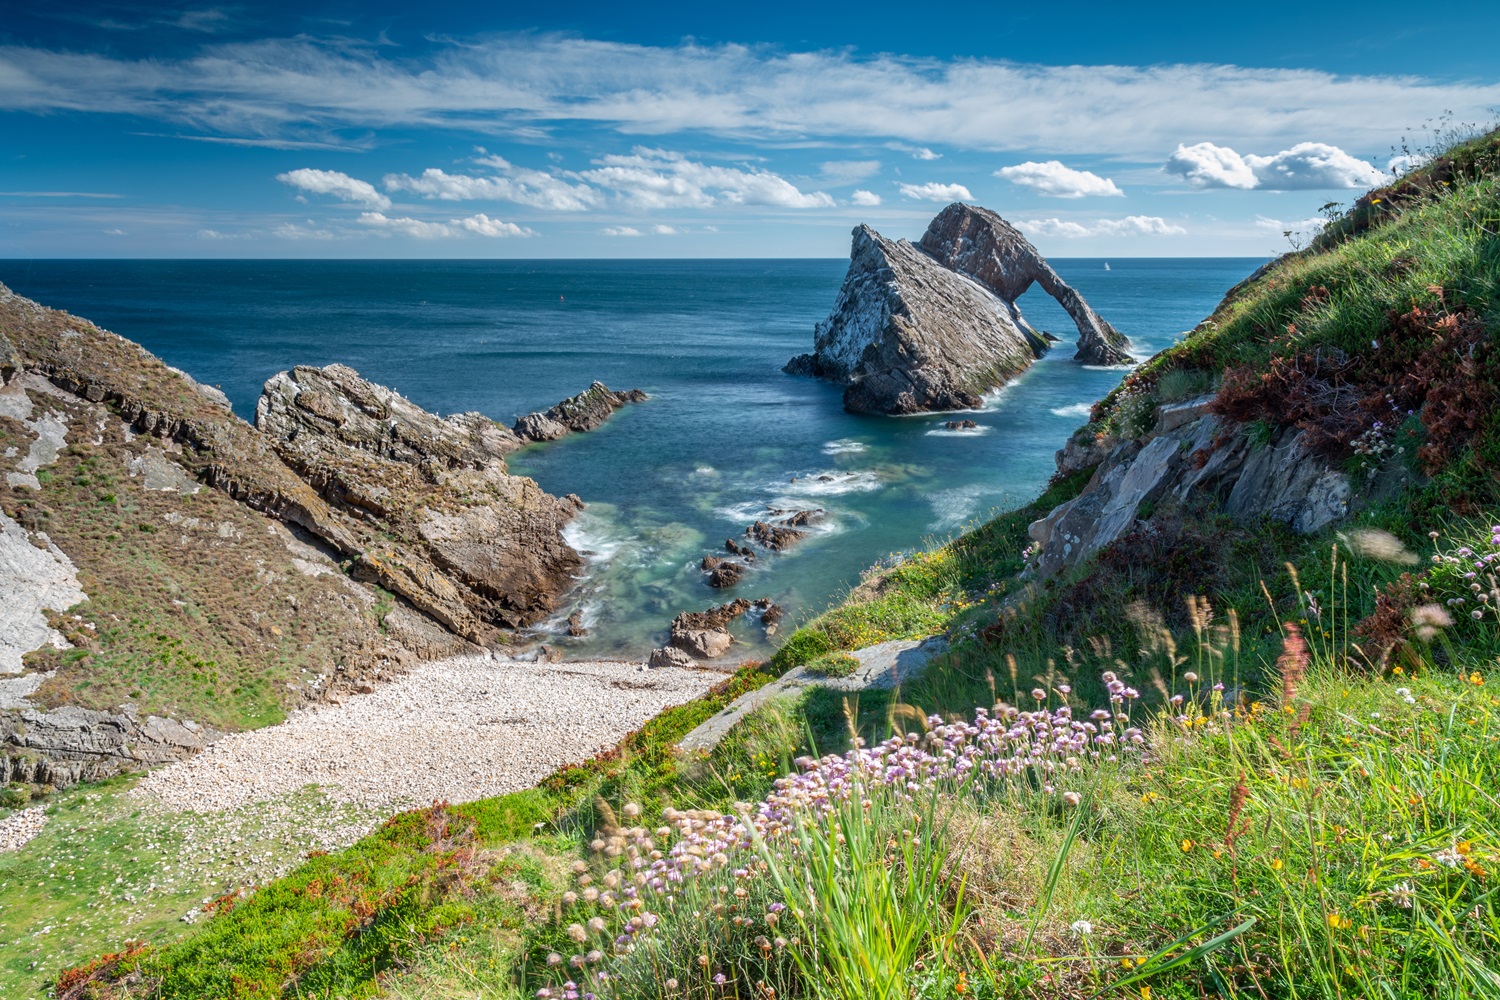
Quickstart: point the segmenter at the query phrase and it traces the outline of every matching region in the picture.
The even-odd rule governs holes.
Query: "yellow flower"
[[[1185,853],[1191,851],[1194,845],[1193,841],[1189,839],[1183,839],[1180,846],[1182,851]]]
[[[1330,927],[1335,930],[1351,927],[1353,923],[1351,919],[1343,917],[1337,913],[1331,913],[1327,915],[1327,921]]]
[[[1393,666],[1392,671],[1394,674],[1401,675],[1405,672],[1403,666],[1398,665],[1394,667]]]
[[[1148,985],[1141,985],[1140,990],[1141,1000],[1151,1000],[1151,987]]]
[[[1273,858],[1270,863],[1270,867],[1275,871],[1280,871],[1284,866],[1283,861],[1279,858]]]
[[[1484,678],[1478,671],[1474,671],[1469,675],[1468,680],[1473,685],[1478,686],[1484,684]]]
[[[1467,855],[1471,853],[1472,849],[1471,842],[1465,840],[1456,842],[1454,850],[1460,855]]]

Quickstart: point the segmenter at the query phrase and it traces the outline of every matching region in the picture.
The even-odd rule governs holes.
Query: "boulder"
[[[747,537],[773,551],[780,551],[806,537],[807,532],[781,523],[774,524],[756,520],[745,532]]]
[[[654,649],[650,652],[646,665],[651,668],[671,667],[692,669],[697,665],[688,653],[676,647],[669,646]]]
[[[713,659],[725,654],[733,643],[733,638],[725,628],[713,628],[711,629],[690,629],[674,630],[671,641],[674,646],[699,659]]]
[[[701,569],[708,574],[708,582],[711,587],[718,589],[728,588],[738,583],[748,569],[744,564],[736,561],[709,556],[704,558],[701,564]]]
[[[979,425],[974,421],[969,419],[945,421],[944,427],[949,430],[977,430]]]

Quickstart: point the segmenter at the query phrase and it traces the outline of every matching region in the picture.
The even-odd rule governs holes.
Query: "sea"
[[[840,387],[781,372],[788,358],[811,349],[814,324],[829,312],[848,264],[842,259],[711,260],[355,261],[0,260],[0,280],[20,294],[91,319],[221,390],[248,421],[265,379],[294,365],[346,364],[434,412],[477,411],[506,424],[602,381],[616,389],[644,389],[650,401],[621,410],[601,429],[513,454],[509,466],[555,494],[577,493],[588,506],[566,534],[588,567],[565,608],[540,629],[571,658],[638,657],[662,641],[672,617],[738,596],[772,599],[788,612],[781,634],[839,600],[872,564],[947,540],[970,526],[1036,498],[1054,470],[1054,454],[1127,370],[1074,363],[1075,330],[1065,313],[1035,285],[1019,302],[1029,322],[1064,341],[1019,378],[987,397],[982,411],[902,417],[859,416],[843,412]],[[1265,259],[1073,259],[1050,262],[1100,314],[1127,336],[1142,359],[1172,344]],[[698,566],[771,510],[826,510],[809,538],[782,553],[763,555],[735,588],[713,591]],[[749,623],[736,626],[740,656],[762,655],[774,642]],[[564,618],[580,609],[588,636],[563,635]],[[945,421],[972,418],[978,431],[949,431]]]

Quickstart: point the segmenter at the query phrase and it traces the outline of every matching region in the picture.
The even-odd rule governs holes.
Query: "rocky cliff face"
[[[507,474],[504,455],[530,440],[476,413],[440,418],[343,367],[293,369],[270,380],[259,406],[260,430],[235,417],[221,393],[164,364],[139,346],[67,313],[47,309],[0,286],[0,780],[60,785],[193,753],[216,732],[266,724],[307,701],[341,698],[416,661],[468,652],[554,610],[580,561],[559,535],[580,502],[548,495],[528,479]],[[570,430],[597,426],[620,402],[637,397],[596,386],[548,412]]]
[[[582,506],[576,497],[557,498],[543,492],[532,480],[507,474],[503,456],[523,443],[515,433],[476,413],[439,419],[387,388],[368,382],[343,365],[321,368],[300,367],[270,378],[257,405],[256,426],[271,442],[276,454],[330,505],[359,525],[351,528],[359,543],[352,574],[396,592],[454,632],[478,643],[498,640],[498,630],[530,623],[551,612],[581,566],[580,557],[562,540],[561,529]]]
[[[844,406],[852,412],[896,414],[979,407],[982,394],[1021,372],[1046,349],[1045,341],[1023,323],[1018,312],[973,280],[945,267],[909,242],[888,240],[866,225],[854,230],[850,266],[830,316],[815,327],[815,352],[793,359],[785,370],[828,379],[845,385]]]
[[[1046,350],[1048,343],[1027,324],[1014,302],[1036,281],[1071,314],[1080,332],[1078,360],[1098,364],[1128,363],[1127,340],[1094,313],[1013,227],[991,211],[954,203],[936,217],[918,245],[886,239],[866,225],[854,230],[850,266],[830,316],[816,326],[814,352],[794,358],[785,368],[789,373],[813,375],[846,385],[844,404],[850,411],[895,414],[979,407],[981,394],[1013,378]]]
[[[1127,352],[1129,341],[1093,311],[1079,293],[1066,284],[1022,234],[992,210],[955,202],[935,217],[917,245],[944,266],[974,279],[1006,303],[1013,304],[1036,282],[1071,316],[1079,332],[1075,360],[1088,364],[1103,365],[1127,364],[1134,361]]]
[[[1299,533],[1312,534],[1346,517],[1355,501],[1348,476],[1308,450],[1302,431],[1287,428],[1269,442],[1254,444],[1244,428],[1211,413],[1212,394],[1160,407],[1154,428],[1142,437],[1124,441],[1096,440],[1086,433],[1074,438],[1057,456],[1058,468],[1066,472],[1098,465],[1084,492],[1031,525],[1028,531],[1035,544],[1030,570],[1044,577],[1055,575],[1080,563],[1132,531],[1148,527],[1154,510],[1162,501],[1213,500],[1229,515],[1243,521],[1265,516],[1284,522]]]

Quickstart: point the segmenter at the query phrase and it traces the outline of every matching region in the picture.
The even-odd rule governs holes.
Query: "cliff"
[[[1037,282],[1067,310],[1080,332],[1077,360],[1094,364],[1129,363],[1128,341],[1094,313],[1080,295],[1067,285],[1020,233],[991,211],[954,203],[933,219],[919,244],[888,240],[866,225],[854,229],[850,266],[830,315],[815,327],[814,352],[794,358],[784,369],[790,373],[812,375],[845,385],[844,404],[849,411],[894,414],[979,407],[982,393],[1011,380],[1047,349],[1047,342],[1026,323],[1015,301]]]
[[[233,414],[222,392],[197,383],[135,344],[77,317],[43,307],[0,286],[0,743],[0,779],[58,785],[193,753],[218,732],[267,724],[303,702],[340,698],[414,662],[507,641],[509,630],[549,615],[572,585],[580,561],[560,532],[581,505],[576,497],[550,497],[531,480],[507,473],[504,456],[530,440],[477,413],[441,418],[342,366],[291,369],[267,381],[253,427]],[[597,385],[557,407],[569,430],[591,428],[637,394],[617,394]]]

